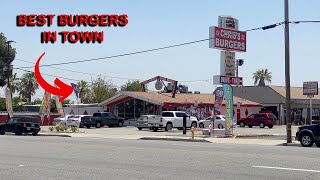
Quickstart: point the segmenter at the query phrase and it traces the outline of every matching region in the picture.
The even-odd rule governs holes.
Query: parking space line
[[[257,166],[253,165],[252,167],[254,168],[258,168],[271,169],[283,170],[292,171],[296,171],[309,172],[313,172],[320,173],[320,170],[317,170],[303,169],[287,168],[280,167],[264,166]]]

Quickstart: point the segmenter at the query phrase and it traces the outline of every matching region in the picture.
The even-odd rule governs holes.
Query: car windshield
[[[273,114],[269,114],[267,115],[271,118],[275,118],[276,120],[276,116]]]

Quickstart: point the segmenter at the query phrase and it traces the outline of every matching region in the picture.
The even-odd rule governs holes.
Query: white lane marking
[[[298,171],[309,172],[313,172],[320,173],[320,170],[317,170],[303,169],[287,168],[279,167],[263,166],[257,166],[253,165],[252,167],[257,168],[272,169],[284,170],[293,171]]]
[[[19,167],[23,167],[23,165],[19,165]]]

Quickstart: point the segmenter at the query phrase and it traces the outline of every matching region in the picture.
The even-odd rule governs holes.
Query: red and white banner
[[[231,29],[224,28],[213,26],[214,27],[210,27],[209,32],[210,30],[209,35],[210,39],[209,44],[210,48],[215,48],[232,51],[242,52],[246,52],[246,32],[242,31],[239,31]]]

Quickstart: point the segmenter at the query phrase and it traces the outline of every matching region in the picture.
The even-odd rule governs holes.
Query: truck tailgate
[[[149,124],[153,125],[162,123],[162,117],[158,115],[153,115],[155,116],[149,116],[148,119],[148,124]]]

